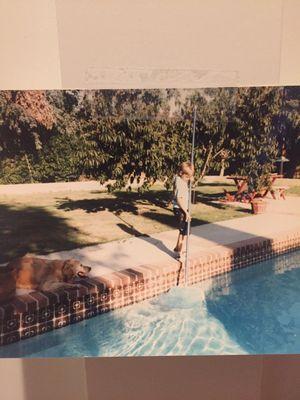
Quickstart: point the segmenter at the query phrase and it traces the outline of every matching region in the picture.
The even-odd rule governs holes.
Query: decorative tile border
[[[176,261],[168,266],[141,265],[132,269],[126,269],[103,276],[79,281],[82,288],[73,290],[68,289],[52,292],[34,292],[29,295],[16,296],[11,302],[0,307],[0,345],[5,345],[22,340],[90,318],[103,313],[154,297],[168,291],[171,287],[184,284],[185,267]],[[300,248],[300,230],[286,233],[272,239],[256,237],[224,246],[216,246],[206,251],[202,251],[192,257],[190,261],[188,281],[189,285],[262,261],[269,259],[281,254]]]

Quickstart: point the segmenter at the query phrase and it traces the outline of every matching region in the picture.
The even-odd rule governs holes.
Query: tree
[[[46,98],[44,91],[8,91],[4,92],[0,92],[0,151],[1,159],[18,156],[25,159],[29,175],[33,182],[32,164],[31,166],[29,154],[36,152],[41,148],[43,140],[47,137],[53,126],[55,120],[52,108]]]
[[[196,129],[195,152],[195,168],[197,172],[195,184],[201,181],[205,175],[213,169],[220,169],[226,167],[226,161],[231,151],[230,133],[229,124],[233,117],[235,103],[234,90],[229,88],[222,88],[220,89],[206,89],[201,91],[197,91],[187,98],[185,105],[182,112],[182,118],[188,126],[187,130],[192,132],[193,111],[196,106]],[[191,134],[186,144],[190,150],[190,146]]]
[[[0,92],[0,146],[3,172],[14,168],[14,173],[7,174],[16,183],[18,174],[22,183],[28,175],[35,181],[72,180],[84,175],[101,181],[114,180],[111,190],[120,188],[138,180],[143,190],[158,179],[163,180],[169,189],[171,180],[180,163],[190,158],[193,121],[193,108],[197,107],[195,163],[197,173],[196,184],[208,173],[219,171],[223,173],[227,167],[236,173],[248,175],[256,169],[260,175],[272,170],[272,163],[275,159],[280,138],[285,137],[288,158],[297,159],[295,151],[299,145],[299,97],[293,88],[287,89],[284,103],[281,88],[220,88],[188,91],[171,89],[165,90],[88,90]]]
[[[177,137],[170,134],[176,132],[167,118],[169,114],[168,92],[160,90],[134,90],[130,91],[120,90],[118,91],[96,91],[92,93],[86,93],[81,109],[78,114],[81,119],[82,134],[84,139],[84,145],[78,153],[78,165],[82,172],[100,180],[102,183],[110,179],[115,180],[115,184],[110,189],[124,188],[128,181],[143,180],[142,190],[158,179],[165,178],[170,172],[168,168],[176,151],[174,144]]]
[[[238,171],[248,175],[256,169],[259,174],[265,174],[272,169],[272,164],[277,151],[277,144],[274,134],[276,127],[276,119],[280,110],[280,97],[277,88],[248,88],[244,89],[221,88],[194,91],[190,96],[185,96],[183,103],[179,92],[175,93],[164,91],[97,91],[93,93],[87,93],[82,105],[81,113],[84,144],[78,154],[78,164],[85,173],[103,182],[109,179],[115,180],[114,188],[124,187],[129,180],[139,179],[144,175],[144,188],[159,179],[163,180],[169,188],[171,179],[181,162],[190,158],[193,115],[193,110],[196,104],[197,110],[195,160],[196,184],[210,171],[225,168],[229,163],[229,158],[233,160]],[[170,100],[176,98],[177,103],[175,110],[171,111]]]
[[[300,122],[300,86],[295,86],[293,87],[282,87],[282,99],[281,122],[282,129],[278,138],[279,145],[282,150],[282,154],[288,158],[287,168],[288,176],[293,177],[297,175],[300,176]]]
[[[278,143],[276,137],[278,129],[278,118],[281,108],[281,102],[280,89],[275,87],[263,87],[259,88],[238,88],[236,94],[236,107],[233,120],[231,127],[231,142],[234,153],[234,160],[237,174],[245,175],[249,177],[249,190],[259,190],[261,186],[268,184],[267,180],[268,174],[273,171],[278,152]]]

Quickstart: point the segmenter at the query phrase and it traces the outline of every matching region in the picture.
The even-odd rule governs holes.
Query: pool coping
[[[174,286],[184,286],[185,264],[175,260],[163,265],[152,265],[148,263],[134,267],[112,272],[96,277],[80,280],[81,288],[74,290],[68,289],[50,292],[35,292],[25,295],[16,296],[11,302],[0,306],[0,346],[26,339],[88,319],[115,309],[127,306],[159,295],[168,291]],[[271,238],[254,236],[240,241],[227,244],[213,246],[206,250],[200,250],[192,255],[189,261],[188,286],[216,276],[257,263],[300,248],[300,228],[291,231],[281,232]]]

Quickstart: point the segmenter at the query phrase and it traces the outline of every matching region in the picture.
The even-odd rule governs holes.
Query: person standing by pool
[[[184,241],[188,233],[188,222],[191,218],[190,214],[190,210],[188,209],[189,203],[189,182],[193,179],[194,171],[194,166],[189,162],[183,162],[180,166],[178,173],[174,178],[173,201],[173,210],[178,222],[179,235],[178,236],[177,243],[174,249],[176,259],[181,259]]]

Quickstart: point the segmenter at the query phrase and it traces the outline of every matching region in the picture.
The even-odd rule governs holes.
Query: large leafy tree
[[[238,88],[236,95],[236,105],[233,121],[231,128],[231,142],[234,152],[235,169],[238,174],[250,176],[249,190],[258,190],[268,183],[266,180],[269,173],[273,171],[278,152],[278,142],[276,137],[279,128],[278,121],[278,117],[280,114],[282,102],[280,88],[272,87],[251,87],[247,88]]]
[[[11,92],[0,92],[0,142],[2,159],[5,158],[6,169],[10,171],[14,162],[23,168],[15,168],[11,180],[15,182],[19,173],[23,182],[31,168],[31,177],[38,181],[73,180],[83,174],[101,181],[114,180],[112,188],[120,188],[135,180],[142,181],[144,189],[158,179],[163,180],[169,187],[173,175],[181,162],[190,158],[193,115],[195,105],[197,110],[195,161],[198,181],[206,174],[230,167],[232,171],[247,175],[254,171],[259,175],[271,171],[283,125],[289,157],[298,142],[299,114],[293,89],[288,89],[285,104],[279,88],[222,88],[189,91],[173,90],[122,90]]]
[[[231,150],[230,131],[230,124],[233,117],[235,106],[234,89],[222,88],[220,89],[208,89],[194,92],[186,101],[181,113],[183,121],[187,126],[188,131],[192,132],[193,116],[194,110],[196,110],[196,127],[195,131],[196,135],[195,146],[195,165],[197,173],[196,178],[196,183],[202,180],[205,175],[212,170],[224,169]],[[190,150],[191,133],[186,145]]]
[[[82,100],[82,91],[73,91],[69,90],[63,91],[55,90],[50,91],[8,92],[1,92],[2,105],[1,109],[2,117],[1,131],[2,157],[0,175],[1,181],[5,183],[13,183],[33,181],[43,182],[77,180],[79,176],[75,162],[74,154],[81,145],[80,138],[80,131],[76,113]]]
[[[5,92],[0,92],[0,141],[1,151],[8,155],[13,155],[21,151],[26,150],[31,152],[41,147],[42,140],[49,131],[51,131],[55,121],[55,117],[53,110],[46,97],[45,92],[41,91],[7,91]]]
[[[0,155],[1,159],[18,157],[25,160],[29,175],[33,181],[33,174],[31,160],[31,155],[36,153],[41,149],[43,141],[47,140],[47,136],[52,129],[55,121],[53,110],[47,99],[44,91],[7,91],[5,92],[0,92]]]
[[[228,157],[230,145],[230,137],[229,124],[233,117],[234,107],[233,89],[216,89],[210,90],[195,91],[189,96],[184,96],[178,91],[146,91],[107,91],[95,93],[93,98],[87,97],[82,105],[83,121],[84,130],[85,144],[78,154],[79,164],[86,173],[103,181],[113,178],[116,182],[114,188],[123,187],[131,179],[145,177],[144,183],[145,187],[158,179],[165,181],[167,187],[171,186],[171,179],[181,162],[190,158],[194,107],[197,107],[196,139],[195,160],[198,181],[213,168],[224,167],[224,162]]]
[[[176,153],[178,130],[173,128],[174,124],[169,119],[170,108],[168,101],[169,92],[161,90],[135,90],[129,91],[122,90],[118,91],[96,91],[92,93],[86,93],[78,116],[81,120],[81,133],[84,139],[84,145],[78,153],[78,166],[85,173],[103,182],[109,179],[116,181],[112,188],[120,188],[135,180],[142,180],[144,188],[151,184],[157,179],[165,178],[170,172],[169,165],[174,163],[173,157]]]
[[[140,181],[143,176],[143,187],[147,187],[157,179],[164,180],[169,187],[171,179],[180,162],[190,158],[193,110],[196,105],[197,111],[195,160],[198,182],[212,170],[223,168],[227,165],[229,157],[234,159],[241,173],[247,174],[256,169],[258,174],[266,173],[273,163],[270,157],[272,151],[276,151],[276,143],[271,141],[278,112],[278,98],[272,96],[278,92],[271,88],[258,88],[236,89],[224,88],[222,89],[209,89],[196,91],[190,96],[181,97],[178,91],[149,90],[89,91],[81,93],[81,100],[76,103],[74,121],[82,139],[82,144],[75,153],[75,162],[80,172],[98,179],[102,182],[112,179],[116,183],[110,188],[120,188],[136,179]],[[259,153],[262,147],[268,156]]]
[[[300,89],[299,85],[294,87],[284,87],[281,89],[282,95],[282,108],[280,116],[281,128],[278,140],[282,154],[287,157],[289,161],[286,168],[290,177],[300,176],[300,111]]]
[[[53,109],[55,117],[55,123],[52,129],[52,133],[48,140],[38,152],[38,156],[34,167],[34,171],[36,179],[43,182],[77,180],[80,176],[76,163],[76,152],[82,147],[82,140],[80,132],[80,122],[76,115],[81,106],[83,98],[83,92],[78,90],[55,90],[46,92],[46,96]]]

